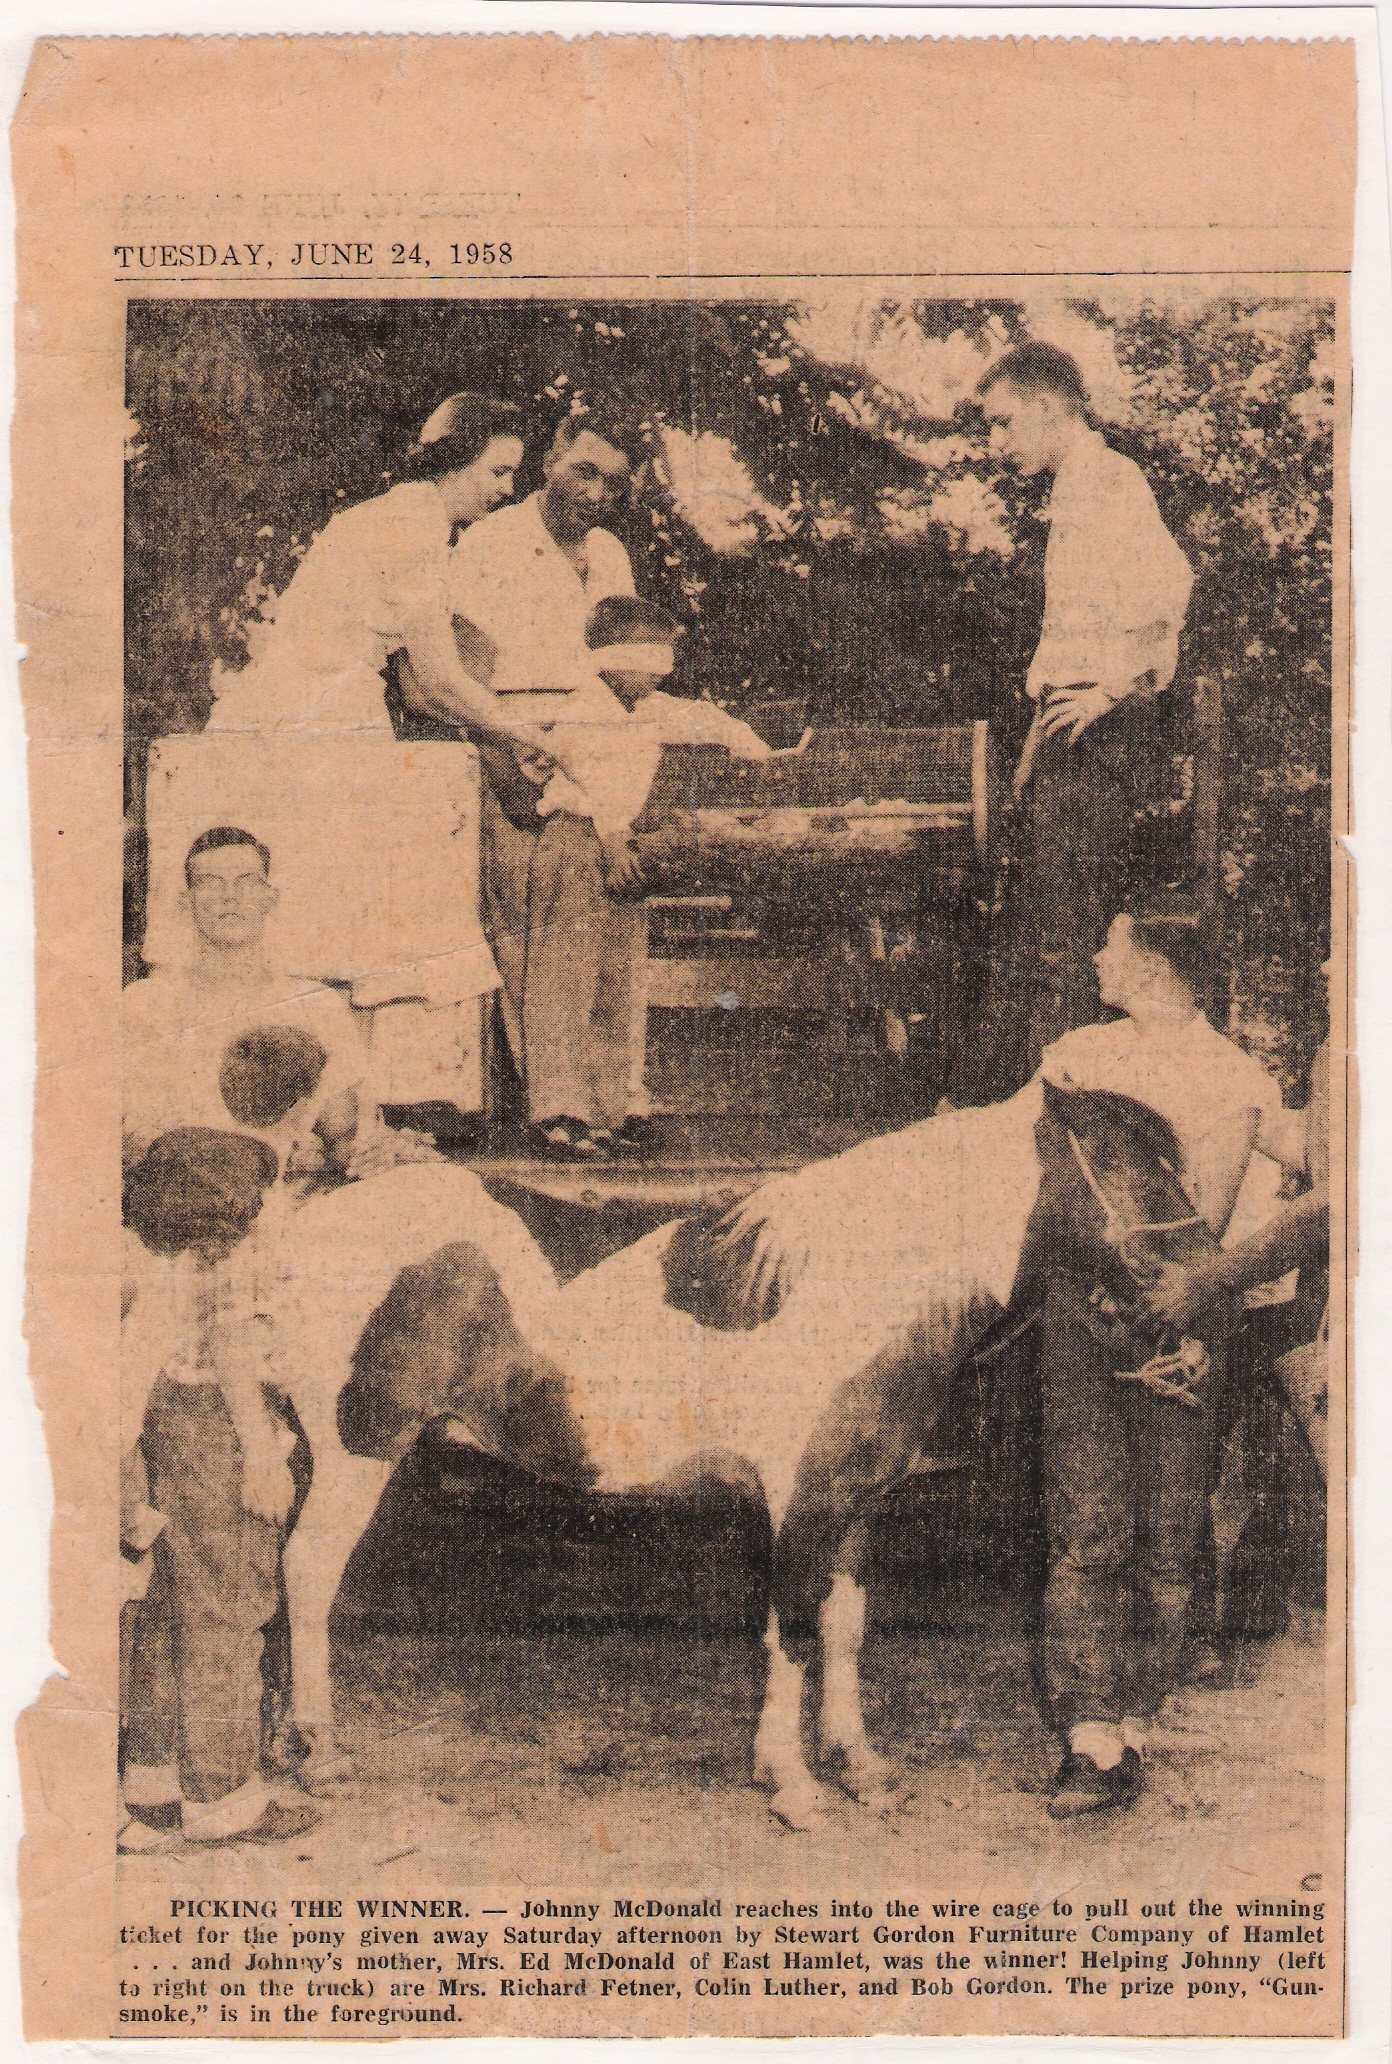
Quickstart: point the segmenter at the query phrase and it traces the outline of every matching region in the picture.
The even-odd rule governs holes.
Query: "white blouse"
[[[413,629],[424,622],[446,623],[450,529],[441,495],[429,481],[401,484],[383,495],[337,513],[315,539],[280,598],[246,669],[230,680],[211,714],[208,730],[299,732],[353,731],[392,735],[381,673],[391,653],[410,646]]]

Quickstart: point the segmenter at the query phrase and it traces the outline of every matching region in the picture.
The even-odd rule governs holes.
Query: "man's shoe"
[[[1144,1758],[1136,1748],[1128,1746],[1124,1750],[1118,1770],[1121,1795],[1120,1803],[1125,1807],[1133,1805],[1141,1794],[1144,1784]]]
[[[581,1120],[564,1116],[537,1122],[531,1128],[529,1136],[533,1149],[548,1159],[576,1163],[593,1163],[605,1158],[606,1142]]]
[[[1051,1818],[1062,1820],[1133,1804],[1142,1787],[1143,1769],[1141,1758],[1134,1749],[1126,1748],[1118,1764],[1107,1770],[1101,1769],[1091,1756],[1070,1749],[1056,1774],[1046,1810]]]

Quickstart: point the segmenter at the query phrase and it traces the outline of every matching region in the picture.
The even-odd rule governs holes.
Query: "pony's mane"
[[[1070,1103],[1089,1109],[1128,1135],[1140,1148],[1167,1163],[1174,1172],[1182,1165],[1182,1155],[1177,1138],[1170,1123],[1153,1108],[1134,1098],[1118,1092],[1097,1090],[1056,1091]]]
[[[753,1236],[727,1246],[720,1238],[726,1216],[725,1209],[708,1208],[678,1223],[662,1255],[666,1304],[671,1308],[686,1313],[701,1325],[722,1331],[750,1331],[775,1316],[782,1301],[781,1291],[775,1282],[757,1299],[751,1294],[748,1277]]]

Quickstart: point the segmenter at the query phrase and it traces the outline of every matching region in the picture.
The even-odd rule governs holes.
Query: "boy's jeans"
[[[168,1521],[154,1548],[155,1568],[138,1616],[132,1647],[127,1765],[148,1773],[177,1769],[180,1793],[194,1808],[246,1791],[244,1818],[250,1823],[259,1811],[262,1628],[276,1611],[281,1528],[247,1514],[241,1503],[242,1455],[220,1388],[215,1383],[181,1384],[162,1379],[154,1387],[142,1437],[150,1483],[150,1501]]]
[[[1128,1339],[1120,1348],[1104,1346],[1086,1322],[1088,1284],[1058,1272],[1050,1278],[1043,1318],[1043,1435],[1050,1570],[1045,1596],[1045,1668],[1053,1720],[1064,1731],[1081,1722],[1152,1717],[1175,1682],[1209,1491],[1222,1372],[1221,1349],[1211,1348],[1212,1368],[1196,1386],[1202,1402],[1199,1410],[1114,1376],[1117,1369],[1138,1369],[1154,1351],[1154,1341]]]

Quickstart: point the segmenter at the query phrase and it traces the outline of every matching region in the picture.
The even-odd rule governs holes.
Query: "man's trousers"
[[[1222,1349],[1213,1348],[1210,1372],[1196,1383],[1199,1409],[1117,1377],[1115,1370],[1136,1370],[1154,1350],[1153,1343],[1126,1338],[1119,1347],[1102,1345],[1087,1304],[1087,1284],[1057,1273],[1048,1285],[1043,1324],[1043,1443],[1050,1568],[1045,1597],[1045,1667],[1053,1719],[1063,1730],[1085,1721],[1111,1722],[1153,1716],[1176,1680],[1210,1484],[1223,1374]]]
[[[646,918],[642,903],[615,900],[605,892],[600,844],[590,822],[558,811],[533,832],[517,828],[485,786],[482,819],[484,921],[504,985],[514,1055],[524,1076],[532,1122],[566,1116],[598,1129],[617,1129],[630,1113],[635,1036],[635,989],[645,948]]]
[[[1152,785],[1158,723],[1153,700],[1136,697],[1087,729],[1073,745],[1062,732],[1042,739],[1020,805],[1015,875],[995,929],[981,1005],[980,1036],[953,1071],[954,1101],[981,1104],[1010,1095],[1036,1072],[1043,1050],[1069,1030],[1096,1021],[1099,1006],[1093,959],[1126,898],[1132,822],[1136,804]]]

